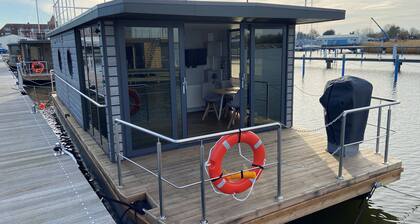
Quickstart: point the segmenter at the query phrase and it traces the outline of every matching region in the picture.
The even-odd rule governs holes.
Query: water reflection
[[[381,209],[373,207],[372,202],[365,203],[363,198],[358,198],[339,204],[323,210],[314,214],[310,215],[295,221],[291,222],[291,224],[302,224],[306,223],[321,224],[331,223],[350,224],[354,224],[360,211],[362,211],[362,215],[357,223],[361,224],[370,223],[379,223],[383,224],[388,223],[397,223],[398,219],[397,217],[385,212]]]

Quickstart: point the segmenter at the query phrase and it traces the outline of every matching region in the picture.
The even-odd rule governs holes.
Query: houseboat
[[[326,139],[320,134],[299,132],[293,129],[293,87],[295,32],[295,25],[345,19],[344,10],[259,3],[233,2],[116,0],[97,5],[50,32],[56,87],[54,103],[58,116],[76,143],[89,169],[96,177],[106,195],[113,198],[110,202],[121,222],[138,223],[281,223],[290,221],[369,192],[374,182],[388,183],[398,179],[402,170],[401,162],[376,153],[372,150],[364,150],[355,156],[338,159],[326,151]],[[234,144],[245,141],[240,150]]]
[[[17,70],[18,56],[19,58],[20,52],[20,48],[18,43],[10,43],[6,46],[8,46],[9,57],[7,61],[7,65],[8,65],[11,71],[16,72]]]
[[[17,70],[21,72],[22,78],[24,83],[32,84],[40,84],[51,81],[50,70],[53,69],[50,40],[27,40],[26,39],[18,41],[19,52],[18,59],[18,63],[21,69]]]

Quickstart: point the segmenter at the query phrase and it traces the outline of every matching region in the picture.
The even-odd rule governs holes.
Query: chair
[[[226,105],[228,108],[232,110],[230,119],[227,127],[228,129],[233,125],[235,124],[235,120],[239,118],[240,114],[240,91],[242,90],[239,90],[233,97],[231,101],[229,101]]]
[[[204,98],[204,99],[206,103],[206,108],[204,113],[202,117],[202,120],[205,120],[209,112],[215,112],[216,118],[220,117],[218,115],[218,110],[216,104],[218,104],[220,101],[221,100],[221,96],[217,94],[213,93],[208,93]]]

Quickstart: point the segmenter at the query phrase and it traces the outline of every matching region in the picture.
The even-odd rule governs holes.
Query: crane
[[[390,39],[389,35],[384,31],[384,30],[372,16],[371,19],[379,28],[384,35],[384,37],[383,41],[389,41]]]

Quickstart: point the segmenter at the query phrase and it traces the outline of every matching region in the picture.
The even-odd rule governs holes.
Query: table
[[[215,93],[219,95],[221,95],[219,110],[218,116],[218,120],[222,119],[221,118],[222,111],[223,105],[224,96],[227,95],[235,95],[240,89],[240,87],[229,87],[225,88],[218,88],[211,90]]]

